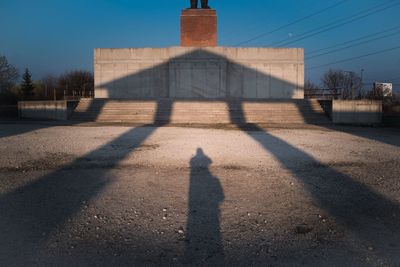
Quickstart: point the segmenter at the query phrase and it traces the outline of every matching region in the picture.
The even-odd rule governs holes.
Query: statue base
[[[217,17],[216,10],[210,9],[187,9],[182,11],[181,18],[181,47],[217,47]]]

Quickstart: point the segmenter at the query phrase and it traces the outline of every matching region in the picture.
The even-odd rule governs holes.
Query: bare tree
[[[317,94],[320,89],[318,86],[309,80],[307,80],[304,85],[304,90],[305,98],[316,98]]]
[[[49,74],[42,78],[43,79],[39,82],[42,86],[42,90],[43,98],[46,99],[61,99],[63,92],[62,88],[58,85],[58,77],[55,76],[51,74]]]
[[[362,97],[361,84],[361,78],[355,73],[350,71],[336,70],[328,70],[324,75],[322,79],[322,83],[327,89],[331,90],[336,99],[340,95],[342,99],[354,99]]]
[[[336,99],[338,95],[342,88],[341,87],[343,83],[343,72],[339,70],[329,70],[323,75],[322,80],[323,85],[328,89],[331,90],[334,97]]]
[[[58,80],[58,85],[65,90],[67,95],[71,95],[74,93],[84,97],[92,96],[94,91],[94,78],[92,73],[87,71],[77,70],[73,71],[67,72],[60,76]]]
[[[9,64],[7,58],[4,56],[0,56],[0,93],[4,93],[12,88],[16,83],[19,77],[18,70],[13,66]]]

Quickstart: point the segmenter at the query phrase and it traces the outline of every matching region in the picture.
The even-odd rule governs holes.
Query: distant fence
[[[342,94],[342,90],[341,88],[339,89],[319,89],[309,90],[305,90],[304,95],[306,99],[311,99],[330,100],[337,99],[341,98]]]
[[[68,90],[64,90],[63,100],[79,100],[82,98],[94,98],[94,92],[92,91],[86,91]]]

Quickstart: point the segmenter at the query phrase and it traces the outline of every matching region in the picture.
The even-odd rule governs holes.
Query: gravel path
[[[0,128],[0,266],[63,266],[206,265],[339,266],[400,266],[400,130],[384,129],[337,127],[333,129],[265,129],[261,131],[249,131],[214,129],[103,126],[99,127],[3,124]]]

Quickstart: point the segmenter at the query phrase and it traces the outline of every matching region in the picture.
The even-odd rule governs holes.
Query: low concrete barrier
[[[70,116],[77,105],[77,101],[66,101],[62,100],[60,101],[22,101],[18,102],[18,109],[20,118],[34,119],[43,120],[59,120],[63,121],[68,120],[69,116]]]
[[[332,119],[333,123],[338,124],[366,125],[376,125],[382,123],[382,101],[366,100],[333,100],[332,107]]]

